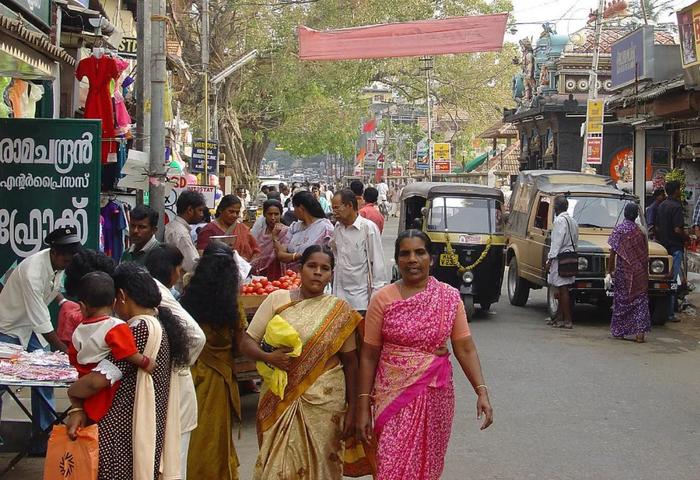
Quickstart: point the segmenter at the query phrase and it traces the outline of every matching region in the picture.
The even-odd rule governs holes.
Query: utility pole
[[[426,99],[427,115],[428,153],[427,155],[429,167],[429,179],[432,183],[434,170],[432,150],[432,118],[431,109],[430,86],[430,73],[433,68],[433,57],[427,56],[419,58],[423,65],[421,68],[425,73],[426,77]]]
[[[597,86],[598,78],[597,73],[599,66],[600,46],[600,42],[602,31],[603,21],[603,17],[605,9],[605,0],[599,0],[599,4],[595,19],[595,45],[594,49],[591,69],[589,75],[589,93],[588,98],[591,100],[598,98],[598,90]],[[584,136],[582,154],[581,171],[584,172],[590,167],[587,162],[587,132]]]
[[[201,0],[201,19],[202,23],[201,30],[201,37],[200,41],[201,45],[202,69],[204,78],[204,135],[205,139],[204,152],[204,184],[208,186],[208,153],[210,132],[209,131],[209,63],[210,59],[209,44],[209,0]]]
[[[146,153],[150,151],[151,98],[151,43],[152,39],[151,30],[152,0],[137,0],[137,41],[138,47],[137,51],[136,86],[137,123],[136,140],[136,148]]]
[[[152,36],[152,62],[148,65],[151,69],[151,91],[152,107],[150,129],[151,133],[149,167],[150,172],[149,177],[156,180],[149,183],[149,192],[150,206],[159,214],[158,231],[161,237],[164,232],[164,210],[166,173],[165,166],[165,140],[164,107],[166,76],[166,54],[165,50],[166,30],[166,11],[165,0],[154,0],[152,4],[151,26]]]

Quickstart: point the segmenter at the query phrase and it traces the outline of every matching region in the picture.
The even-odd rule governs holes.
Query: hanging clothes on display
[[[103,252],[118,262],[121,258],[126,246],[128,219],[130,208],[127,204],[114,199],[109,199],[100,211],[102,229],[103,245]]]
[[[86,101],[84,119],[98,119],[102,121],[102,165],[108,163],[109,153],[117,153],[117,146],[113,139],[115,135],[114,128],[114,117],[110,87],[111,81],[119,77],[116,61],[112,58],[96,51],[89,57],[82,59],[79,63],[76,70],[76,77],[79,81],[86,77],[89,82],[89,89]]]
[[[116,123],[118,134],[122,135],[128,133],[131,123],[131,118],[127,110],[122,92],[122,89],[120,83],[117,78],[114,83],[112,88],[114,100]],[[119,76],[128,68],[129,64],[128,62],[116,56],[115,60],[119,74]]]
[[[7,77],[0,77],[0,118],[9,118],[11,111],[11,109],[5,100],[5,93],[13,78]]]
[[[23,80],[15,79],[9,90],[9,97],[12,104],[13,118],[35,118],[37,102],[44,96],[44,86],[27,82]]]

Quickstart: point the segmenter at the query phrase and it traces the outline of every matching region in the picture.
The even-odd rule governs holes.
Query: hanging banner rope
[[[335,30],[317,31],[304,26],[298,27],[299,47],[299,58],[303,60],[340,60],[382,58],[498,51],[502,48],[508,13],[487,15],[470,16],[366,26]]]

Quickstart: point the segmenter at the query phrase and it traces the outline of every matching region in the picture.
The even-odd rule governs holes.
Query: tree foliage
[[[242,68],[223,83],[218,96],[219,131],[226,155],[227,174],[233,176],[235,182],[250,181],[256,174],[266,148],[272,140],[294,154],[307,156],[320,153],[353,157],[362,120],[367,114],[368,102],[361,95],[362,88],[377,79],[397,90],[407,102],[420,101],[425,97],[425,81],[416,58],[331,62],[300,62],[297,57],[296,27],[302,24],[315,29],[342,28],[370,24],[510,11],[512,7],[509,0],[325,0],[209,0],[210,22],[211,73],[216,74],[252,49],[258,49],[261,54],[256,61]],[[502,52],[471,55],[444,56],[436,58],[431,87],[433,103],[440,105],[441,114],[456,126],[457,136],[472,137],[501,116],[500,109],[510,100],[510,84],[513,68],[510,60],[515,54],[514,47],[508,45]],[[177,91],[176,97],[181,103],[184,115],[195,125],[202,125],[204,96],[203,79],[201,75],[200,8],[190,0],[178,0],[172,5],[177,33],[183,44],[183,59],[193,79]]]

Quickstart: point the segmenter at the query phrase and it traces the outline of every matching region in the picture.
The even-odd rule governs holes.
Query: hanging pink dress
[[[116,124],[120,134],[125,134],[131,123],[131,118],[127,110],[121,90],[121,84],[118,79],[115,80],[114,97]],[[128,68],[129,64],[128,62],[120,58],[115,58],[116,63],[119,76]]]
[[[382,348],[374,385],[374,426],[378,439],[376,480],[439,480],[442,473],[453,420],[455,399],[449,353],[445,355],[435,355],[450,340],[455,341],[470,335],[464,308],[457,290],[430,277],[425,290],[407,299],[403,299],[396,284],[385,287],[373,296],[366,317],[365,343]]]
[[[114,140],[107,141],[103,139],[113,139],[115,135],[115,126],[110,87],[111,80],[118,78],[119,74],[115,60],[105,55],[99,58],[91,56],[80,61],[76,70],[76,76],[79,81],[86,77],[89,81],[89,89],[86,101],[84,119],[98,119],[102,121],[102,164],[107,163],[109,153],[117,153],[117,144]]]

